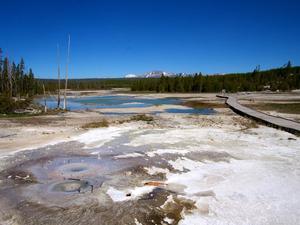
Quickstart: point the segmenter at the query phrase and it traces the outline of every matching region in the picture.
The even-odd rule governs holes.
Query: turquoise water
[[[180,104],[180,100],[176,98],[163,98],[159,99],[153,98],[155,99],[147,98],[139,98],[131,96],[114,95],[110,96],[98,96],[80,97],[68,98],[67,103],[67,110],[82,110],[89,109],[122,108],[140,108],[147,107],[155,105],[170,104]],[[54,98],[47,98],[46,100],[48,108],[52,108],[53,109],[57,107],[57,100]],[[38,99],[37,102],[42,105],[44,104],[43,99]],[[61,107],[63,104],[63,99],[61,102]]]
[[[78,97],[68,98],[67,103],[67,109],[72,111],[77,110],[99,109],[103,109],[112,108],[110,109],[119,108],[139,108],[148,107],[156,105],[179,105],[183,102],[177,98],[141,98],[132,96],[116,95],[110,95],[108,96],[98,96]],[[170,109],[165,110],[165,112],[172,113],[179,113],[202,114],[212,114],[216,112],[212,109],[195,109],[193,108],[181,109],[175,107]],[[47,98],[46,101],[47,107],[53,109],[57,107],[57,100],[54,98]],[[44,103],[43,99],[38,99],[36,100],[39,104],[43,105]],[[104,113],[107,114],[116,114],[113,112],[111,113]],[[117,113],[120,114],[126,114],[126,110],[124,113]],[[154,115],[160,112],[153,112]],[[61,108],[63,103],[63,99],[61,102]]]

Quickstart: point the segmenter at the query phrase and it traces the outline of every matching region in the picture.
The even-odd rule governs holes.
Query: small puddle
[[[90,184],[89,181],[83,180],[79,180],[79,179],[77,180],[69,180],[57,183],[50,186],[50,190],[56,192],[65,192],[69,193],[72,192],[76,192],[80,193],[84,192],[88,189],[90,189],[92,193],[93,189],[93,185]]]

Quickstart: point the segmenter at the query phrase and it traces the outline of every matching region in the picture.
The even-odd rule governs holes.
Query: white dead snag
[[[59,45],[57,45],[57,55],[58,71],[58,90],[57,105],[58,110],[60,107],[60,54]]]
[[[44,111],[46,114],[47,111],[47,107],[46,96],[45,87],[43,83],[43,87],[44,99]]]
[[[8,71],[6,72],[8,72],[9,86],[9,97],[12,98],[13,91],[12,76],[11,66],[9,61],[8,59],[8,63],[7,67]]]
[[[68,75],[69,64],[70,50],[70,34],[68,37],[68,47],[67,56],[66,69],[66,73],[65,84],[64,99],[64,109],[65,111],[67,107],[66,96],[67,89]]]

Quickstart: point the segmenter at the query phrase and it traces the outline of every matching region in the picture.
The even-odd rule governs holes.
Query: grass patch
[[[89,123],[82,126],[82,128],[87,129],[91,128],[95,128],[108,127],[109,126],[109,122],[105,119],[101,120],[103,121],[93,122]]]
[[[185,106],[190,107],[198,109],[213,108],[225,108],[227,107],[226,104],[219,102],[221,103],[216,102],[212,102],[198,101],[187,101],[182,104]]]
[[[247,130],[253,128],[258,128],[259,126],[259,124],[255,121],[254,120],[241,117],[234,117],[233,119],[233,123],[235,126],[240,125],[242,131],[243,130]]]
[[[143,114],[138,114],[140,115],[135,115],[131,117],[130,116],[130,121],[143,121],[150,122],[154,120],[155,119],[151,116],[150,116]]]
[[[255,120],[248,119],[246,120],[241,120],[240,123],[242,127],[243,125],[244,129],[258,128],[259,127],[257,123],[258,122],[253,121]]]
[[[263,104],[259,104],[255,105],[249,104],[251,105],[247,105],[248,107],[263,111],[275,111],[280,113],[295,114],[300,114],[300,103],[265,103]]]
[[[34,115],[28,115],[28,113],[11,113],[9,114],[0,114],[0,119],[4,119],[17,118],[15,119],[21,118],[35,116],[38,114]]]
[[[48,109],[47,112],[43,112],[41,107],[34,105],[35,108],[40,111],[38,111],[33,113],[27,113],[29,112],[23,113],[16,113],[0,114],[0,119],[13,119],[18,120],[34,119],[38,119],[39,117],[51,115],[57,115],[63,113],[68,112],[68,110],[58,109]]]

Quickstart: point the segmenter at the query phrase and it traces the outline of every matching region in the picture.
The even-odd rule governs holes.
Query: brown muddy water
[[[144,168],[151,165],[166,168],[172,171],[172,167],[163,159],[159,157],[141,157],[116,159],[111,151],[101,155],[92,155],[82,150],[82,146],[75,142],[71,142],[45,148],[17,153],[16,155],[2,159],[2,170],[0,174],[0,214],[1,224],[129,224],[136,224],[137,221],[143,224],[170,224],[163,220],[167,217],[172,220],[172,224],[177,224],[181,218],[180,213],[194,208],[194,202],[177,196],[176,191],[161,187],[154,187],[152,191],[137,198],[131,198],[130,190],[126,195],[129,200],[114,202],[106,192],[110,186],[120,190],[130,187],[143,186],[148,181],[156,181],[163,182],[165,178],[163,174],[149,175]],[[171,194],[174,200],[161,208]]]

